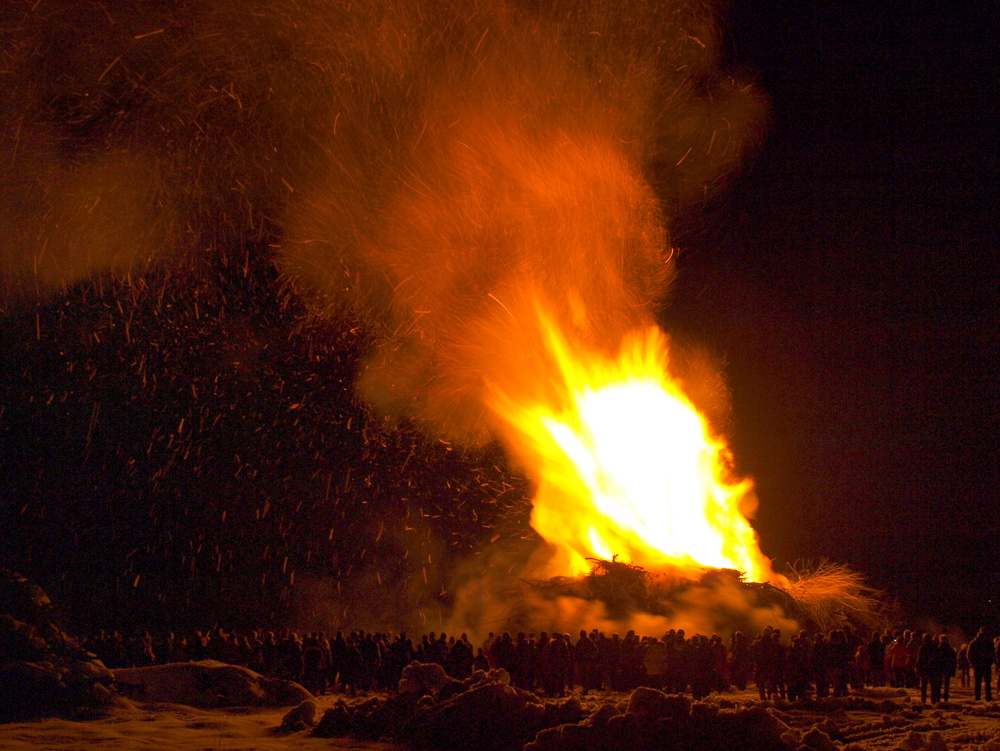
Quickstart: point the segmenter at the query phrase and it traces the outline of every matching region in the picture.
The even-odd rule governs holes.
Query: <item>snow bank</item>
[[[125,697],[139,701],[181,704],[205,709],[238,706],[261,707],[280,707],[297,705],[314,697],[298,683],[267,678],[247,668],[210,660],[196,662],[167,664],[140,668],[126,668],[113,671],[114,687]]]

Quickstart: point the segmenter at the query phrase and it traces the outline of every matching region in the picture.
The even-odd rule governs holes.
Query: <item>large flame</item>
[[[543,315],[541,320],[551,357],[557,372],[535,375],[551,380],[553,403],[527,403],[508,393],[495,393],[492,406],[511,429],[512,446],[538,483],[531,524],[555,550],[549,573],[571,575],[587,570],[587,558],[620,558],[653,570],[667,570],[676,575],[696,577],[707,568],[735,568],[757,582],[771,576],[769,561],[759,550],[756,535],[746,516],[757,505],[750,481],[732,478],[731,453],[668,374],[669,347],[666,336],[654,325],[625,336],[617,358],[576,346],[570,347],[555,325]]]

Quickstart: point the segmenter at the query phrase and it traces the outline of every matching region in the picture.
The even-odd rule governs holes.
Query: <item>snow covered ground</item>
[[[288,709],[247,709],[203,710],[175,704],[138,704],[133,708],[112,710],[105,718],[79,722],[58,719],[0,725],[0,750],[11,751],[55,749],[70,751],[74,749],[95,749],[121,751],[260,751],[362,749],[369,751],[399,749],[397,745],[346,739],[311,738],[308,732],[292,733],[279,732],[282,718]],[[332,703],[333,697],[325,697],[324,703]]]
[[[115,708],[99,719],[76,721],[57,719],[0,725],[0,748],[5,751],[93,749],[131,751],[228,751],[256,749],[260,751],[354,749],[368,751],[391,751],[404,748],[394,743],[312,737],[309,731],[285,732],[278,729],[288,708],[203,710],[175,704],[133,702],[131,706]],[[775,709],[780,719],[789,725],[801,748],[809,730],[818,727],[833,738],[835,747],[868,751],[890,751],[894,749],[940,751],[1000,751],[1000,703],[973,702],[970,689],[953,688],[951,703],[941,708],[920,706],[918,691],[876,690],[865,695],[880,706],[855,708],[794,709],[780,706]],[[711,699],[737,703],[753,702],[756,696],[750,691]],[[585,696],[584,706],[624,700],[624,695]],[[345,697],[327,695],[319,699],[320,712]],[[811,742],[815,751],[823,751],[814,733]]]

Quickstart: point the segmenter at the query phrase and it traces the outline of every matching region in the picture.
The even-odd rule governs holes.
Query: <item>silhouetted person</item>
[[[646,645],[643,657],[646,676],[646,685],[661,690],[665,684],[665,678],[668,657],[666,644],[662,641],[657,639],[651,639]]]
[[[826,660],[834,697],[845,697],[848,693],[850,663],[853,653],[843,630],[836,629],[831,631],[827,645]]]
[[[523,690],[531,690],[534,680],[536,661],[535,649],[524,632],[519,632],[514,643],[510,672],[512,685]],[[547,634],[542,633],[541,637],[544,641],[542,649],[548,643]]]
[[[329,660],[321,642],[320,632],[313,632],[302,639],[302,680],[306,688],[315,695],[322,695],[326,689],[329,665]]]
[[[885,668],[886,648],[889,642],[888,637],[875,632],[867,646],[871,686],[881,687],[885,685]]]
[[[584,695],[591,690],[598,690],[600,686],[600,666],[598,662],[598,647],[596,641],[584,630],[580,630],[579,639],[574,648],[574,657],[578,678]]]
[[[488,672],[491,668],[489,660],[483,647],[479,647],[475,656],[473,663],[473,670]]]
[[[939,642],[929,633],[925,633],[922,639],[917,658],[917,672],[919,681],[922,703],[927,703],[928,687],[930,690],[931,702],[935,704],[940,701],[941,687],[944,669]]]
[[[713,668],[713,689],[719,693],[729,690],[728,653],[725,645],[721,637],[717,634],[713,634],[709,640],[709,645],[714,657]]]
[[[709,641],[709,637],[704,635],[695,635],[692,639],[691,685],[692,697],[696,700],[701,700],[707,697],[711,691],[714,681],[715,656]]]
[[[496,668],[506,670],[509,674],[513,674],[514,656],[514,642],[509,632],[505,632],[493,643],[493,656],[492,661]]]
[[[1000,636],[995,637],[993,641],[995,653],[995,663],[1000,665]],[[998,672],[997,677],[997,690],[1000,694],[1000,672]]]
[[[909,652],[904,638],[897,635],[888,646],[886,652],[886,658],[890,672],[890,686],[897,688],[905,687],[907,670],[908,670]]]
[[[541,654],[543,669],[543,687],[548,696],[564,696],[571,662],[571,655],[568,636],[556,632],[547,643]]]
[[[462,634],[462,636],[451,646],[447,661],[447,671],[448,675],[459,680],[467,678],[472,674],[474,658],[471,644],[468,640],[466,634]]]
[[[985,689],[986,701],[992,701],[992,667],[995,661],[994,645],[984,626],[968,646],[968,659],[973,672],[974,696],[976,701],[981,699],[983,685],[985,682]]]
[[[970,686],[970,667],[968,659],[968,643],[963,643],[960,647],[957,653],[958,671],[960,680],[960,684],[964,689]]]
[[[811,662],[816,688],[816,694],[818,698],[825,698],[829,696],[830,678],[830,650],[823,631],[815,634],[811,655]]]
[[[800,635],[793,636],[786,658],[787,697],[789,701],[794,701],[807,699],[811,688],[810,679],[812,673],[810,647],[807,637],[804,632]]]
[[[745,691],[750,671],[749,641],[741,631],[737,631],[730,637],[730,675],[734,684],[739,691]]]
[[[951,679],[955,676],[957,669],[957,655],[954,649],[950,644],[946,633],[939,636],[939,648],[941,653],[942,667],[943,671],[942,676],[942,680],[941,699],[946,702],[949,701],[950,693],[950,685]]]

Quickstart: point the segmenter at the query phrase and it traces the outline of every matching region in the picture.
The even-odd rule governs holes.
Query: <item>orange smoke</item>
[[[556,363],[553,371],[534,374],[551,385],[551,400],[519,399],[517,394],[496,390],[491,405],[508,427],[509,445],[538,483],[531,524],[555,549],[550,574],[575,575],[589,568],[586,558],[620,556],[634,564],[696,578],[705,567],[738,569],[757,582],[770,577],[770,564],[758,548],[755,533],[745,517],[756,505],[750,481],[731,478],[729,450],[668,375],[669,348],[665,335],[654,326],[626,334],[617,358],[577,346],[572,347],[543,311],[538,316],[549,351],[540,361]]]
[[[558,550],[554,572],[580,570],[588,557],[619,555],[641,565],[693,572],[704,566],[735,567],[758,579],[768,572],[742,511],[752,506],[750,485],[729,478],[727,451],[669,378],[668,345],[652,324],[674,278],[670,233],[674,221],[717,190],[758,135],[766,106],[753,87],[726,72],[715,9],[711,2],[542,3],[501,0],[467,3],[392,0],[346,4],[260,0],[251,14],[236,0],[138,13],[131,2],[94,5],[55,0],[24,7],[2,37],[0,67],[9,72],[0,95],[0,162],[11,166],[10,188],[0,199],[0,221],[14,230],[0,234],[0,309],[103,275],[131,283],[149,268],[192,277],[225,268],[242,278],[266,247],[286,298],[323,320],[348,318],[371,345],[358,377],[358,393],[377,413],[466,446],[502,439],[539,485],[533,524]],[[65,28],[81,30],[77,42],[51,46]]]

